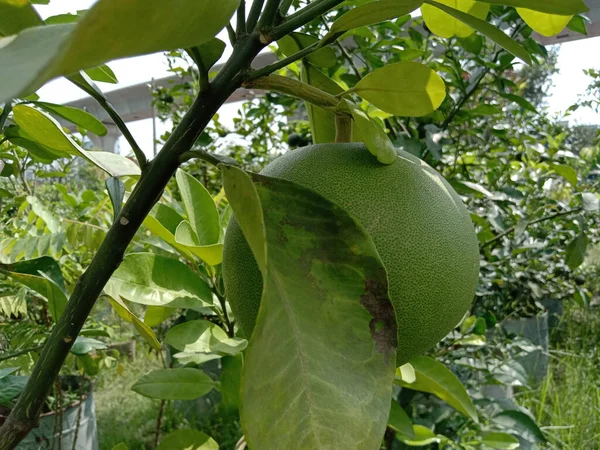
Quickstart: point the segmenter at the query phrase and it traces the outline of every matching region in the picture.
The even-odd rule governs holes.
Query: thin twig
[[[162,424],[162,421],[164,413],[164,407],[166,402],[165,400],[161,400],[158,415],[156,424],[155,441],[155,448],[158,447],[159,442],[160,438],[160,432]]]
[[[77,444],[78,435],[80,427],[81,417],[83,408],[84,398],[85,373],[83,369],[80,380],[79,401],[79,405],[75,430],[73,439],[72,450],[76,450]]]
[[[239,163],[235,160],[226,156],[220,155],[216,155],[206,151],[202,150],[191,150],[181,155],[179,159],[181,163],[187,162],[192,159],[200,159],[205,161],[215,166],[216,167],[220,164],[226,164],[230,165],[239,166]]]
[[[97,101],[100,105],[107,113],[121,132],[131,147],[134,154],[142,171],[146,169],[148,162],[144,153],[137,143],[123,120],[113,106],[104,95],[85,84],[79,82],[74,78],[69,78],[69,80]]]
[[[251,7],[248,17],[246,25],[246,29],[247,33],[251,33],[255,30],[258,20],[264,4],[264,0],[254,0]]]
[[[245,4],[245,0],[241,0],[239,6],[237,10],[237,22],[236,31],[237,39],[245,35],[247,31],[246,30]]]
[[[235,46],[237,39],[236,33],[233,27],[229,22],[226,26],[227,31],[230,43],[233,46]]]
[[[309,23],[317,17],[325,13],[339,4],[344,0],[314,0],[305,7],[293,14],[287,17],[284,23],[273,28],[270,34],[270,38],[275,41],[295,30]]]
[[[43,348],[43,345],[39,345],[39,346],[28,348],[9,354],[0,356],[0,362],[11,359],[18,356],[36,351],[37,351]]]
[[[275,23],[277,16],[281,0],[267,0],[267,1],[257,25],[257,30],[260,31],[267,30],[272,27]]]
[[[264,76],[268,75],[293,63],[305,57],[318,50],[318,42],[304,48],[300,51],[274,63],[270,65],[265,66],[260,69],[254,70],[249,72],[246,77],[246,80],[250,80]]]
[[[12,110],[12,105],[10,101],[4,104],[3,107],[2,113],[0,113],[0,130],[2,130],[7,119],[9,115]]]
[[[532,221],[528,223],[526,228],[531,225],[550,220],[560,217],[580,212],[582,211],[582,208],[577,208],[571,210],[555,213]],[[506,230],[498,235],[482,244],[480,248],[484,248],[492,244],[502,238],[513,232],[516,228],[516,226],[512,226]]]

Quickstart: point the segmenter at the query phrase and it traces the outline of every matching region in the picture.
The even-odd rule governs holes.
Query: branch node
[[[262,44],[267,45],[274,41],[273,40],[271,36],[263,31],[260,31],[259,34],[259,40]]]
[[[125,226],[129,224],[129,220],[125,217],[121,217],[119,222],[120,222],[121,225]]]

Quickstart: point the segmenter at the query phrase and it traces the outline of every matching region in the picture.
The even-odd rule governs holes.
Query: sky
[[[559,73],[553,77],[553,85],[549,92],[549,113],[559,116],[581,96],[584,95],[590,80],[583,71],[590,68],[600,69],[600,36],[572,42],[563,43],[560,49],[558,63]],[[115,73],[119,81],[118,85],[99,83],[101,88],[105,91],[121,88],[126,86],[164,77],[169,75],[165,57],[161,53],[114,61],[109,64]],[[49,83],[38,91],[42,100],[59,103],[77,99],[86,95],[81,91],[63,78]],[[53,15],[89,8],[96,0],[51,0],[50,5],[35,5],[43,19]],[[153,144],[152,125],[150,119],[127,124],[138,143],[147,154],[151,155]],[[600,116],[589,110],[579,110],[568,118],[571,123],[580,124],[600,124]],[[226,125],[231,124],[240,105],[235,103],[225,105],[220,112],[221,121]],[[119,142],[120,151],[123,155],[129,153],[130,148],[122,137]],[[169,124],[157,124],[158,136],[169,128]],[[227,41],[226,35],[221,32],[220,38]],[[228,56],[227,50],[224,57]]]

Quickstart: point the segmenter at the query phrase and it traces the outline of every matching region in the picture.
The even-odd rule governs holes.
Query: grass
[[[100,450],[110,450],[120,442],[124,442],[130,450],[143,450],[154,448],[154,438],[156,430],[156,422],[160,401],[145,398],[131,391],[131,387],[138,378],[148,372],[162,367],[160,362],[148,356],[140,355],[136,361],[129,363],[125,360],[121,363],[123,368],[122,372],[117,368],[103,369],[97,378],[94,396]]]
[[[573,308],[566,311],[556,335],[557,341],[550,352],[550,374],[542,384],[535,390],[521,392],[518,396],[519,403],[534,413],[538,422],[548,437],[547,448],[554,449],[585,450],[600,449],[600,349],[600,316],[596,310]]]

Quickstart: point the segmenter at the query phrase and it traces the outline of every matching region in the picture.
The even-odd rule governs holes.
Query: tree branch
[[[97,101],[100,105],[107,113],[121,132],[131,147],[137,160],[141,170],[144,171],[148,164],[147,158],[133,137],[125,123],[121,117],[110,102],[99,92],[82,83],[78,82],[76,78],[71,78],[67,78],[73,83]]]
[[[273,41],[277,40],[295,30],[309,23],[317,17],[325,13],[339,4],[344,0],[315,0],[295,13],[287,17],[286,21],[280,25],[273,28],[269,36]]]
[[[246,25],[246,29],[248,33],[252,33],[255,29],[265,1],[266,0],[254,0],[251,7],[247,21]]]
[[[179,157],[191,148],[213,116],[227,99],[239,86],[242,79],[239,73],[247,70],[251,62],[264,46],[255,34],[239,41],[232,55],[211,85],[211,89],[199,95],[154,160],[150,162],[114,224],[110,228],[102,244],[87,270],[79,279],[64,312],[53,329],[35,365],[24,390],[6,421],[0,429],[0,450],[12,450],[38,422],[39,415],[50,388],[93,306],[108,280],[121,263],[127,248],[148,213],[161,196],[167,184],[180,164]]]
[[[18,356],[36,351],[37,351],[43,348],[43,345],[39,345],[39,346],[28,348],[9,354],[0,356],[0,362],[11,359]]]
[[[532,221],[527,224],[527,227],[531,225],[554,219],[560,217],[580,212],[582,211],[582,207],[574,209],[556,213],[546,216],[540,218]],[[484,248],[490,245],[511,233],[516,229],[516,226],[512,226],[506,230],[498,235],[482,244],[480,248]]]
[[[3,105],[3,109],[1,114],[0,115],[0,130],[2,130],[10,113],[12,110],[12,105],[10,101]]]
[[[267,0],[266,4],[258,23],[257,28],[260,33],[264,30],[269,30],[275,23],[277,16],[281,0]]]
[[[237,18],[236,33],[238,38],[239,38],[245,35],[247,31],[246,30],[245,4],[245,0],[241,0],[237,12]]]

